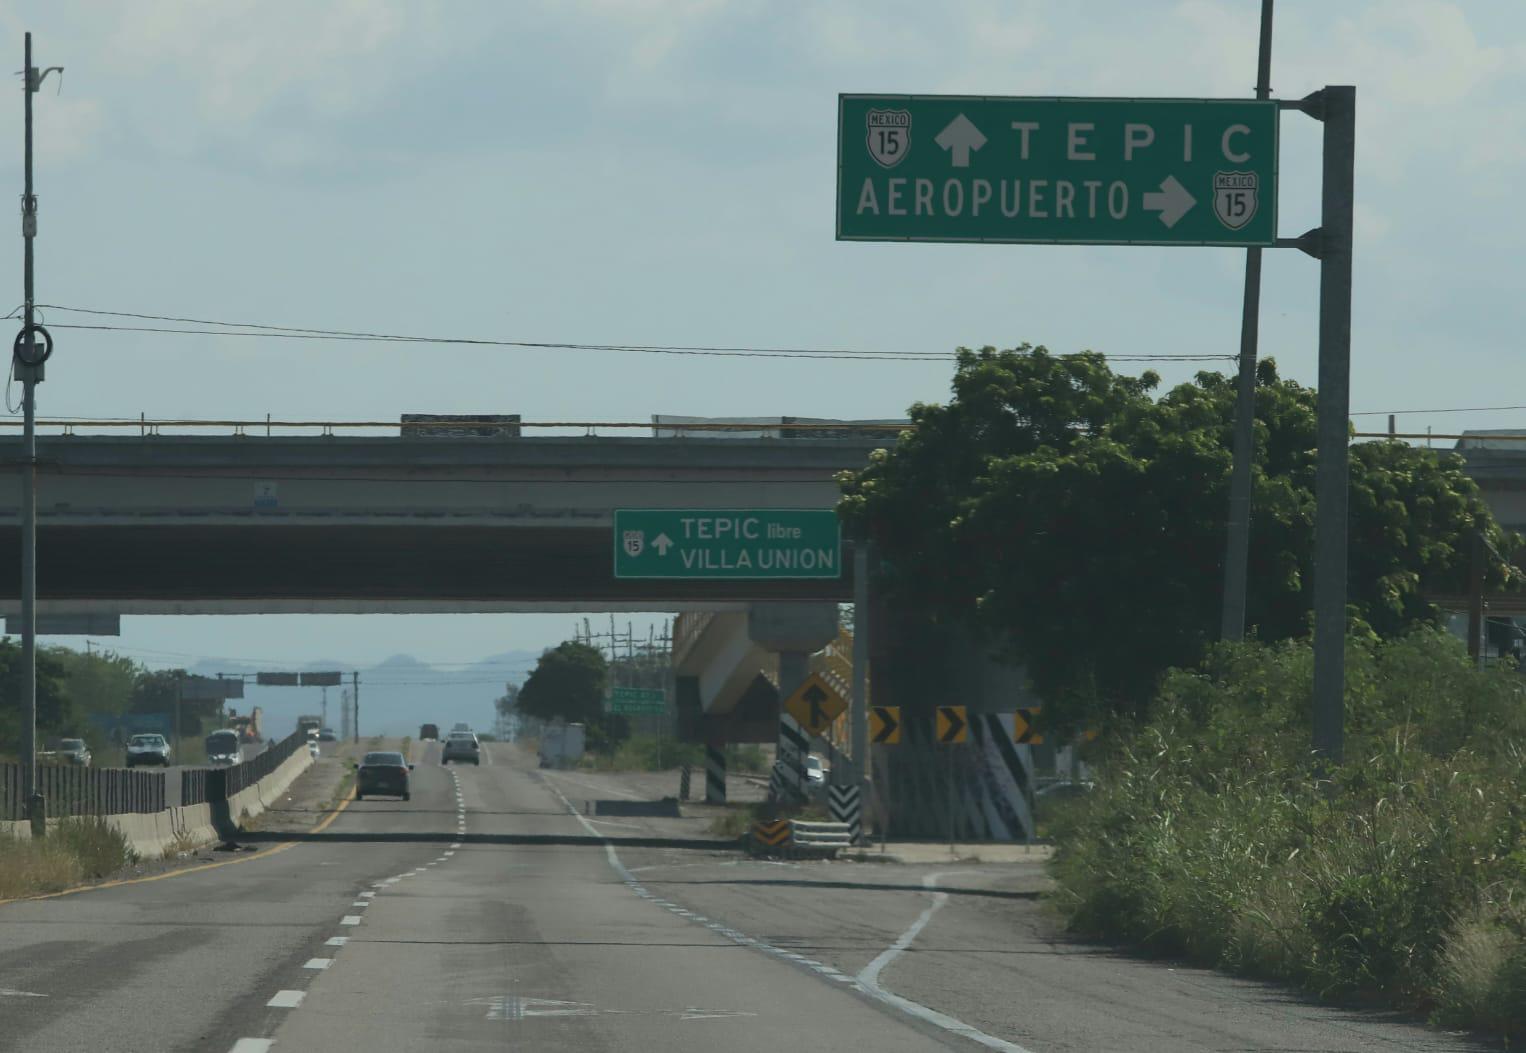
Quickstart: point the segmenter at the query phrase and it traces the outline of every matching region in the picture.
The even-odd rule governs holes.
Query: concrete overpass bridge
[[[753,600],[841,601],[852,596],[851,560],[840,579],[803,581],[618,580],[613,575],[612,515],[616,508],[831,509],[838,499],[837,472],[863,466],[871,450],[894,439],[890,432],[881,438],[476,437],[46,436],[39,445],[39,610],[43,613],[103,612],[127,614],[449,612],[547,610],[743,609]],[[19,485],[0,487],[0,604],[12,611],[19,594]],[[13,480],[19,478],[20,441],[0,438],[0,463]]]
[[[803,679],[812,654],[837,638],[836,604],[853,598],[851,546],[847,544],[837,578],[801,580],[628,580],[613,576],[615,509],[831,509],[839,499],[838,472],[863,467],[872,451],[894,441],[895,431],[812,432],[788,438],[656,433],[640,438],[475,436],[48,435],[39,440],[39,614],[447,613],[552,610],[650,610],[709,612],[676,655],[679,719],[712,745],[769,738],[780,728],[779,690]],[[876,702],[902,706],[909,738],[880,769],[895,830],[933,836],[945,828],[948,751],[928,739],[932,705],[957,700],[982,716],[984,734],[962,748],[960,836],[1014,837],[1029,823],[1022,792],[1029,776],[998,721],[1018,705],[1016,680],[988,683],[990,661],[931,638],[914,612],[891,612],[871,593]],[[0,488],[0,613],[15,613],[19,594],[19,438],[0,438],[0,471],[14,481]]]

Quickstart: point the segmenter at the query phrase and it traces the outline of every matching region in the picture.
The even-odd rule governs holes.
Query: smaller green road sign
[[[609,712],[613,714],[638,715],[647,714],[663,714],[666,710],[665,693],[660,689],[654,689],[623,687],[612,687]]]
[[[837,239],[871,240],[1190,245],[1272,245],[1276,237],[1278,105],[1274,100],[1121,99],[881,95],[840,95]]]
[[[614,511],[614,576],[618,579],[837,579],[842,572],[840,528],[835,511],[820,509],[743,509],[739,510],[625,509]]]

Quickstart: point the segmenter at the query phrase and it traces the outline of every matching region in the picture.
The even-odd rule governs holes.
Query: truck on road
[[[322,724],[321,717],[316,715],[306,715],[297,717],[297,731],[303,733],[310,739],[316,739],[321,731]]]
[[[585,749],[585,726],[579,722],[570,724],[547,726],[540,736],[539,755],[539,766],[543,768],[565,769],[575,766],[581,758]]]

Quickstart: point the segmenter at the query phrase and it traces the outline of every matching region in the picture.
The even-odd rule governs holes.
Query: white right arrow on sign
[[[1143,196],[1143,208],[1160,212],[1159,218],[1168,229],[1172,227],[1196,204],[1196,200],[1174,176],[1168,176],[1160,183],[1160,192],[1146,192]]]

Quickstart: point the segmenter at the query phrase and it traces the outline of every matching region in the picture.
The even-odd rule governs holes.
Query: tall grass
[[[138,855],[121,832],[100,817],[65,818],[49,829],[47,838],[39,841],[0,835],[0,900],[60,891],[86,881],[107,877],[138,861]]]
[[[1348,650],[1346,764],[1321,774],[1308,750],[1313,657],[1305,644],[1229,646],[1216,651],[1203,671],[1170,674],[1149,723],[1122,735],[1100,765],[1097,791],[1057,818],[1059,901],[1074,929],[1253,975],[1288,980],[1320,995],[1376,994],[1399,1007],[1427,1011],[1447,1023],[1514,1033],[1526,1031],[1526,849],[1526,698],[1515,671],[1476,671],[1456,639],[1428,630],[1394,642],[1353,641]]]

